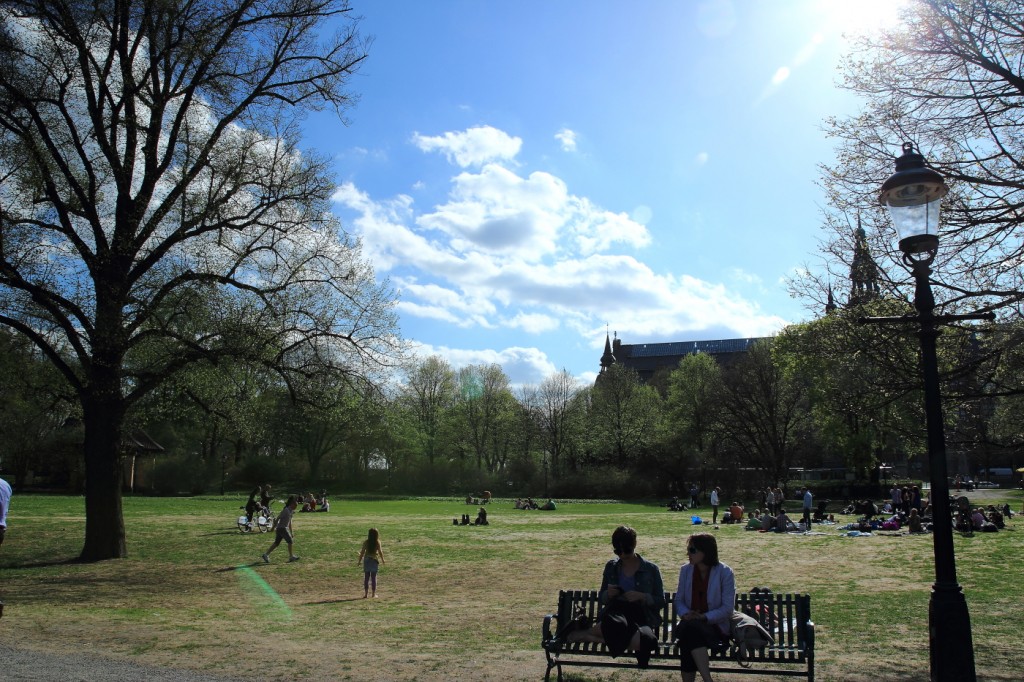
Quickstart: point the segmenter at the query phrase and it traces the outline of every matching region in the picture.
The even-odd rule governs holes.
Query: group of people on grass
[[[760,492],[763,507],[744,517],[744,507],[734,500],[723,514],[722,524],[745,523],[748,529],[785,531],[798,530],[786,513],[784,505],[785,496],[781,488],[767,488]],[[808,487],[802,487],[799,492],[802,508],[802,522],[804,531],[811,528],[812,519],[821,522],[826,521],[823,508],[817,514],[813,514],[813,495]],[[712,510],[712,518],[711,523],[717,525],[722,491],[718,486],[711,490],[710,499]]]
[[[492,495],[490,491],[485,490],[483,493],[478,496],[474,493],[468,494],[464,502],[468,505],[481,505],[488,504],[491,500]]]
[[[524,499],[520,498],[515,498],[513,505],[515,509],[532,510],[555,510],[557,506],[553,499],[549,498],[545,503],[539,505],[530,497]]]
[[[300,512],[328,512],[330,509],[330,503],[328,499],[326,490],[322,490],[319,496],[314,495],[312,492],[308,492],[304,495],[299,496],[299,501],[301,505]]]
[[[481,506],[478,511],[477,517],[473,520],[471,520],[469,514],[463,514],[461,517],[461,521],[457,522],[453,518],[453,524],[466,526],[469,525],[489,525],[487,517],[487,512],[485,508]]]
[[[773,515],[768,509],[762,510],[758,509],[749,513],[745,522],[745,529],[750,530],[763,531],[767,532],[771,531],[783,533],[790,532],[798,532],[799,528],[788,515],[784,509],[780,509],[778,513]]]
[[[762,515],[761,510],[764,510],[764,514],[776,517],[785,514],[785,495],[781,487],[769,487],[758,491],[761,504],[757,515],[759,519]],[[737,502],[733,501],[725,512],[722,523],[743,523],[747,520],[744,516],[744,508]],[[722,491],[720,487],[714,487],[710,493],[710,504],[712,508],[712,524],[717,524]],[[811,521],[811,508],[813,496],[808,488],[804,487],[799,490],[805,513],[805,521],[808,528]],[[673,502],[677,502],[677,498],[673,498]]]

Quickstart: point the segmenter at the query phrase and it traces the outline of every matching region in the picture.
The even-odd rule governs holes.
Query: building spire
[[[606,324],[606,341],[604,351],[600,361],[601,369],[601,374],[607,371],[609,367],[615,363],[615,358],[612,352],[610,336]]]
[[[854,251],[850,269],[850,279],[851,285],[848,306],[860,305],[880,298],[881,290],[879,282],[880,276],[880,271],[870,252],[865,231],[862,227],[859,213],[857,219],[857,227],[854,234]]]

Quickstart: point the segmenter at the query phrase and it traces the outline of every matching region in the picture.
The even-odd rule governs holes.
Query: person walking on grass
[[[290,495],[287,500],[284,508],[276,519],[274,524],[276,531],[275,541],[261,557],[265,563],[270,563],[269,554],[277,548],[282,541],[286,542],[289,553],[289,562],[297,561],[301,558],[296,556],[293,551],[293,542],[292,519],[295,510],[297,506],[297,501],[295,495]]]
[[[384,559],[378,530],[374,528],[369,528],[367,539],[362,544],[357,563],[362,562],[364,571],[364,599],[368,597],[372,586],[372,597],[376,599],[377,576],[379,565],[384,563]]]

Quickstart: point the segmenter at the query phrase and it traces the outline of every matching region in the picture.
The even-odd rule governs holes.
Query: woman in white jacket
[[[729,638],[729,625],[735,602],[735,578],[732,569],[719,561],[717,543],[714,535],[703,533],[688,537],[687,548],[689,562],[681,567],[675,599],[675,609],[679,620],[675,627],[674,636],[680,642],[682,682],[694,682],[696,672],[700,672],[703,682],[711,682],[708,649]]]

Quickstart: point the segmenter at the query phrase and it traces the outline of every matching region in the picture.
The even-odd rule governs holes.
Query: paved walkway
[[[53,682],[58,680],[62,682],[133,682],[137,681],[156,682],[240,682],[227,678],[201,674],[194,671],[138,665],[132,662],[116,661],[83,654],[60,655],[42,652],[35,652],[12,648],[0,643],[0,677],[6,682]]]

